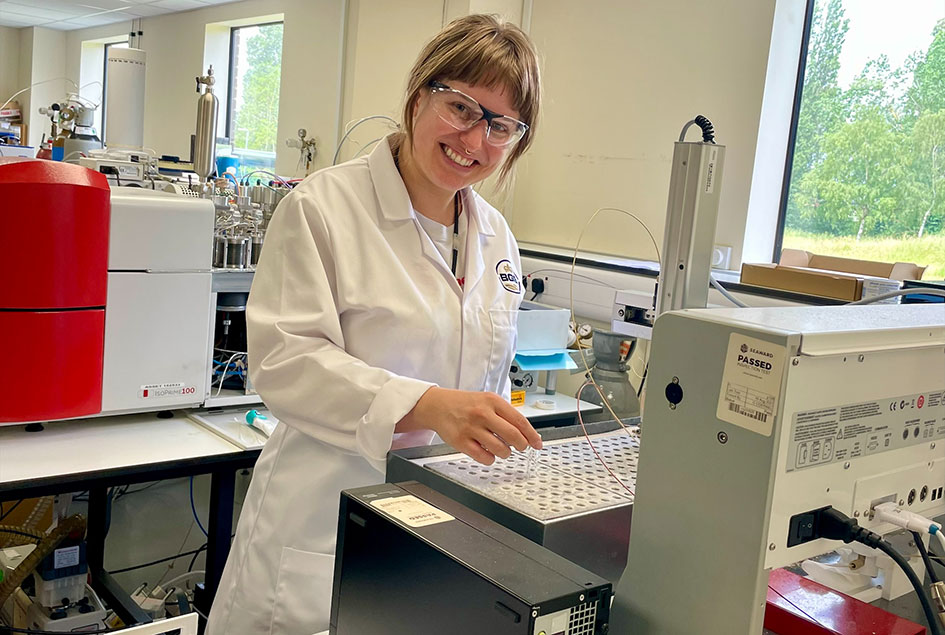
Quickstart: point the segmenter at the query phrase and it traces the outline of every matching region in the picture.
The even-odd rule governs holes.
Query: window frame
[[[235,89],[237,58],[236,51],[236,34],[239,29],[256,28],[280,24],[284,26],[285,21],[283,20],[246,24],[238,26],[231,26],[229,38],[227,94],[225,133],[227,138],[230,142],[235,144],[232,127],[235,104]]]
[[[793,167],[798,125],[808,58],[814,13],[816,0],[806,0],[806,7],[796,80],[794,99],[789,130],[786,157],[784,168],[772,259],[774,263],[779,262],[783,246],[783,240]]]

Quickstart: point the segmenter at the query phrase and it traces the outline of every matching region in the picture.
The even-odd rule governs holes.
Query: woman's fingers
[[[467,439],[455,445],[456,449],[460,451],[479,463],[489,466],[495,462],[495,455],[483,448],[477,441],[471,439]]]
[[[540,436],[527,419],[517,410],[503,399],[498,398],[495,403],[496,413],[516,428],[528,445],[536,449],[542,449],[542,440]],[[527,447],[512,443],[520,451],[524,451]]]
[[[480,430],[474,436],[474,440],[487,451],[496,457],[506,459],[511,455],[511,450],[508,444],[503,440],[488,430]]]

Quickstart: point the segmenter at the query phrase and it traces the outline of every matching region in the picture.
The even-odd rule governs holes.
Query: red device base
[[[780,635],[871,635],[875,634],[892,635],[926,635],[926,628],[856,599],[828,588],[814,581],[782,569],[770,572],[764,628]]]

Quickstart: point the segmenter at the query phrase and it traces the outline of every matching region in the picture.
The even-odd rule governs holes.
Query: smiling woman
[[[316,633],[328,626],[339,491],[383,481],[386,453],[392,448],[431,443],[436,436],[484,465],[542,443],[538,433],[508,401],[517,316],[523,293],[519,248],[502,215],[470,187],[498,170],[506,177],[532,140],[539,108],[537,55],[525,33],[490,16],[472,15],[453,21],[423,49],[409,76],[403,129],[379,143],[370,155],[312,174],[284,199],[270,223],[246,312],[250,373],[254,386],[280,422],[262,451],[242,512],[236,537],[207,626],[207,634]]]

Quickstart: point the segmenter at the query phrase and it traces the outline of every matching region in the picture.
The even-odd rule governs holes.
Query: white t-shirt
[[[453,225],[444,225],[417,212],[416,216],[422,228],[434,244],[449,269],[452,264],[453,238]],[[465,248],[468,222],[466,213],[461,213],[458,220],[458,234],[457,245],[458,251],[455,277],[459,280],[464,280],[465,262]]]

